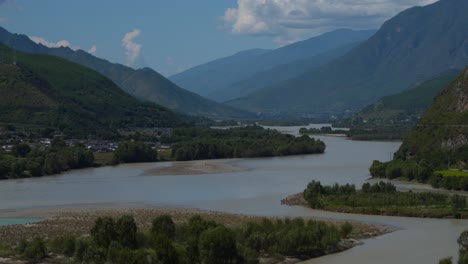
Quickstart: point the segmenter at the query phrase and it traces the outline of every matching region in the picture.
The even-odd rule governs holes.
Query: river
[[[352,183],[359,186],[369,178],[368,168],[374,159],[388,160],[401,143],[395,142],[376,142],[352,141],[337,137],[318,137],[326,142],[327,148],[325,154],[269,158],[226,160],[227,163],[246,169],[248,171],[205,175],[149,176],[144,174],[145,170],[161,166],[171,166],[171,162],[135,164],[81,170],[68,172],[61,175],[30,179],[0,181],[0,210],[14,210],[22,208],[60,206],[77,206],[96,203],[129,205],[134,204],[147,204],[165,206],[187,207],[235,213],[269,216],[295,216],[355,220],[398,227],[400,230],[377,238],[366,240],[364,244],[347,251],[307,261],[307,263],[437,263],[440,258],[457,255],[457,237],[468,225],[467,220],[424,219],[343,214],[318,211],[300,207],[282,206],[279,201],[288,195],[302,191],[310,180],[318,180],[325,184],[342,183]],[[296,134],[299,127],[277,128]]]

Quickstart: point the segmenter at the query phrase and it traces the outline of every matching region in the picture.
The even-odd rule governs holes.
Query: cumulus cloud
[[[78,50],[80,48],[77,46],[72,46],[70,42],[66,40],[62,40],[55,42],[51,42],[41,37],[33,36],[29,36],[29,37],[32,41],[36,43],[41,44],[50,48],[68,47],[74,50]]]
[[[125,34],[123,39],[122,40],[122,45],[125,49],[125,51],[127,59],[127,65],[132,65],[137,60],[139,56],[141,51],[142,45],[134,42],[134,39],[140,35],[141,31],[138,29],[134,29],[134,30]]]
[[[97,47],[94,43],[92,46],[88,51],[88,53],[93,54],[91,55],[96,55],[97,51]]]
[[[316,35],[328,31],[339,28],[366,29],[377,28],[386,20],[403,10],[416,5],[420,6],[430,4],[438,0],[237,0],[237,8],[230,8],[225,11],[223,18],[225,28],[232,33],[237,34],[244,34],[262,36],[272,36],[278,44],[286,44],[297,40],[306,35]]]

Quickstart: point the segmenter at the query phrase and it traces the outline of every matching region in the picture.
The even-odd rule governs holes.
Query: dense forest
[[[363,183],[361,190],[356,190],[356,186],[347,184],[343,185],[324,186],[319,182],[311,181],[303,193],[304,198],[312,208],[343,212],[354,213],[406,216],[425,217],[447,217],[466,218],[468,215],[466,208],[466,197],[459,195],[451,195],[439,193],[425,192],[413,193],[415,192],[403,192],[397,191],[395,186],[390,183],[381,182],[373,184],[367,183]]]
[[[120,143],[118,147],[113,154],[113,159],[112,164],[126,163],[145,162],[150,162],[157,161],[157,151],[146,145],[142,142],[136,141],[128,141]]]
[[[192,160],[209,159],[230,158],[268,157],[320,153],[325,152],[325,144],[321,141],[307,136],[295,137],[291,135],[286,135],[274,130],[266,129],[256,126],[251,126],[242,128],[220,129],[196,128],[183,128],[175,129],[173,135],[168,141],[173,143],[172,151],[172,155],[175,160]]]
[[[117,219],[106,217],[98,218],[90,231],[90,236],[76,237],[65,237],[48,240],[37,238],[31,241],[23,241],[9,254],[17,254],[32,262],[40,262],[50,256],[63,255],[66,261],[73,261],[81,263],[149,264],[153,263],[192,264],[201,263],[206,264],[241,263],[252,264],[259,263],[259,256],[280,260],[287,256],[297,256],[304,259],[320,256],[330,252],[334,252],[344,249],[340,244],[341,238],[347,238],[353,230],[353,226],[347,222],[340,225],[330,225],[323,222],[298,218],[294,219],[280,219],[274,220],[264,219],[259,222],[249,222],[234,228],[225,226],[219,223],[205,220],[199,216],[194,216],[187,222],[176,224],[170,216],[164,215],[155,218],[149,231],[140,231],[134,218],[129,215],[123,215]]]
[[[40,149],[32,149],[28,144],[22,143],[17,144],[13,149],[12,153],[6,154],[0,153],[0,179],[5,179],[31,177],[37,177],[45,175],[50,175],[60,173],[68,170],[89,167],[94,165],[94,158],[93,153],[81,145],[67,147],[62,140],[54,140],[50,148],[42,150]]]

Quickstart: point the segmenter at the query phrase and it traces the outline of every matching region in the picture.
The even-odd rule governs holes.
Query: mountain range
[[[109,79],[90,69],[64,59],[48,55],[15,52],[0,43],[0,52],[2,59],[0,67],[0,119],[2,123],[22,127],[52,128],[62,131],[70,136],[86,137],[90,135],[106,138],[116,136],[118,128],[139,127],[173,127],[185,124],[180,116],[165,108],[150,102],[141,102],[123,91]],[[16,53],[17,60],[12,59]]]
[[[168,78],[186,89],[215,100],[224,101],[239,97],[273,83],[294,77],[308,70],[332,60],[344,54],[355,44],[369,38],[376,30],[355,31],[348,29],[340,29],[298,42],[273,50],[257,49],[247,50],[194,67]]]
[[[468,63],[468,17],[465,12],[468,8],[468,0],[441,0],[433,4],[422,7],[413,7],[402,12],[384,23],[380,29],[371,38],[359,45],[343,56],[327,64],[307,72],[297,77],[266,87],[247,96],[229,101],[229,105],[256,112],[285,112],[293,114],[304,113],[339,112],[350,110],[356,111],[383,96],[399,92],[425,80],[433,78],[448,70],[462,70]]]
[[[50,48],[34,42],[24,35],[17,34],[13,34],[0,27],[0,41],[8,46],[21,51],[37,54],[47,54],[57,56],[75,62],[98,72],[110,79],[119,87],[131,95],[139,99],[154,102],[175,111],[193,115],[198,115],[213,118],[244,118],[253,116],[250,113],[217,103],[181,88],[155,71],[149,68],[138,69],[136,70],[126,66],[101,59],[81,50],[75,51],[69,48],[64,47],[56,48]]]

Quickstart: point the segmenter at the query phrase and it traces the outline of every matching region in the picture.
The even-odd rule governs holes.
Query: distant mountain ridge
[[[253,49],[237,53],[233,55],[206,63],[169,77],[169,79],[184,88],[208,97],[222,101],[239,97],[235,95],[236,91],[261,89],[264,81],[259,82],[260,87],[250,87],[250,84],[256,84],[252,80],[260,76],[255,75],[269,70],[279,66],[311,58],[320,54],[334,50],[350,44],[365,40],[375,33],[375,30],[355,31],[348,29],[340,29],[328,33],[276,49],[272,50]],[[293,77],[292,72],[289,72],[282,77],[287,79]],[[243,81],[246,81],[245,86],[239,87]],[[233,95],[226,96],[225,93],[232,93]]]
[[[468,17],[465,12],[468,8],[468,0],[443,0],[424,7],[414,7],[402,12],[386,22],[375,35],[343,56],[330,63],[307,72],[300,76],[266,88],[228,103],[233,106],[258,112],[314,113],[353,110],[357,110],[383,96],[407,89],[411,85],[434,77],[448,70],[462,70],[468,63]]]
[[[0,66],[0,120],[1,124],[10,124],[43,128],[47,127],[63,131],[70,136],[86,137],[92,135],[101,138],[117,136],[117,129],[131,127],[173,127],[185,124],[180,116],[165,108],[150,102],[141,102],[123,91],[109,79],[90,69],[64,59],[53,56],[16,52],[18,62],[14,66],[12,57],[13,51],[0,43],[0,54],[3,54]]]
[[[68,48],[63,47],[59,48],[50,48],[34,42],[24,35],[13,34],[0,27],[0,41],[6,45],[24,52],[39,54],[47,54],[61,57],[85,66],[97,71],[110,79],[123,90],[139,99],[154,102],[176,111],[192,115],[206,116],[212,118],[236,118],[251,117],[250,113],[217,103],[202,97],[192,92],[187,91],[179,87],[155,71],[149,68],[140,69],[136,70],[126,66],[101,59],[81,50],[74,51]]]
[[[306,59],[299,60],[280,65],[264,71],[255,74],[222,90],[217,90],[207,97],[209,97],[221,102],[227,101],[248,95],[263,88],[270,86],[300,75],[309,70],[313,69],[342,56],[358,45],[360,42],[355,43],[351,43],[329,51],[324,52]]]

